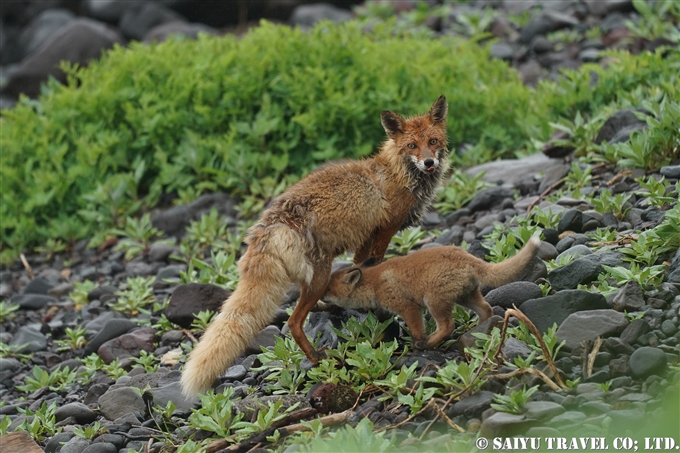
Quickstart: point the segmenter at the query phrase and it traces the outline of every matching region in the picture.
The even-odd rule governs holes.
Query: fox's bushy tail
[[[307,280],[306,275],[311,272],[304,255],[304,248],[298,235],[286,227],[279,227],[274,231],[261,234],[251,244],[239,262],[239,266],[241,277],[236,289],[223,305],[221,311],[211,323],[190,355],[182,375],[181,381],[183,392],[187,397],[210,389],[215,380],[250,344],[257,334],[273,320],[282,301],[290,287],[292,281]]]
[[[536,255],[541,242],[539,238],[534,235],[517,254],[502,262],[492,264],[486,263],[477,270],[477,277],[481,283],[493,287],[498,287],[511,282],[521,275],[531,261]]]

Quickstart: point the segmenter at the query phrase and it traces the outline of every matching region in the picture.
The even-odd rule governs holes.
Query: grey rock
[[[492,57],[500,59],[509,61],[513,60],[515,54],[515,50],[510,44],[505,42],[500,41],[492,44],[489,49]]]
[[[91,441],[85,438],[76,436],[72,438],[61,447],[61,450],[59,450],[59,453],[81,453],[90,445]]]
[[[513,282],[492,290],[487,293],[484,298],[491,306],[500,306],[504,308],[510,308],[514,305],[518,307],[527,300],[540,298],[542,294],[541,288],[533,282],[520,281],[518,282]]]
[[[155,269],[153,265],[143,262],[137,262],[133,261],[125,264],[125,272],[131,276],[142,276],[151,275]]]
[[[548,279],[553,289],[559,291],[566,289],[574,289],[581,284],[587,284],[596,280],[603,269],[598,263],[592,260],[584,258],[579,258],[563,266],[556,268],[548,273]]]
[[[98,348],[97,352],[103,361],[108,364],[117,358],[122,359],[140,356],[141,351],[145,351],[150,353],[154,351],[155,332],[152,328],[144,327],[122,335],[104,343]]]
[[[633,344],[643,335],[651,331],[651,327],[647,321],[643,319],[636,319],[631,322],[624,330],[621,334],[619,338],[629,344]]]
[[[227,370],[223,376],[226,379],[232,381],[239,381],[243,379],[246,375],[247,371],[245,367],[241,365],[234,365],[227,369]]]
[[[578,57],[582,61],[591,63],[599,61],[601,58],[601,50],[594,48],[586,48],[579,52]]]
[[[165,281],[167,279],[172,279],[179,280],[180,272],[187,270],[187,266],[183,264],[175,264],[160,268],[156,275],[156,281],[161,282]]]
[[[101,299],[105,295],[112,295],[118,291],[116,287],[109,285],[101,285],[96,287],[89,292],[88,291],[87,297],[89,301],[97,300]],[[90,328],[89,325],[88,323],[88,328]]]
[[[108,384],[104,384],[98,383],[100,384],[94,384],[90,386],[85,397],[83,401],[86,405],[89,405],[97,402],[99,398],[103,395],[108,391],[110,386]]]
[[[118,453],[118,448],[114,444],[107,442],[96,442],[98,443],[93,443],[86,448],[82,453]]]
[[[557,256],[558,261],[566,257],[572,256],[576,259],[587,255],[591,255],[593,253],[591,249],[585,245],[581,244],[577,244],[570,248],[569,248],[561,253]]]
[[[2,92],[16,98],[21,92],[31,97],[36,97],[40,91],[40,84],[45,81],[51,76],[63,83],[67,80],[65,74],[60,68],[59,62],[66,61],[84,66],[92,59],[98,57],[104,49],[110,48],[116,43],[123,44],[122,37],[115,31],[91,19],[80,18],[74,20],[53,34],[48,42],[43,45],[30,56],[22,61],[10,75]]]
[[[617,112],[607,119],[600,129],[596,138],[595,139],[595,143],[607,142],[612,143],[617,136],[618,136],[617,140],[620,140],[622,131],[632,128],[641,128],[646,127],[646,123],[637,118],[633,110],[629,109],[625,109]]]
[[[60,8],[52,8],[42,12],[35,17],[31,21],[27,26],[23,28],[19,37],[19,44],[22,48],[24,55],[29,55],[38,49],[44,43],[48,41],[53,34],[74,20],[75,16],[71,11]]]
[[[51,296],[39,294],[23,294],[21,295],[17,295],[10,298],[11,303],[18,304],[21,309],[28,310],[38,310],[44,308],[49,304],[54,304],[58,302],[56,298]]]
[[[14,372],[21,368],[21,363],[17,359],[0,357],[0,371],[7,371]]]
[[[290,19],[290,24],[301,26],[310,27],[322,20],[329,20],[333,22],[343,22],[352,19],[352,13],[347,10],[341,9],[331,4],[325,3],[315,3],[317,4],[302,5],[298,6],[294,9]]]
[[[546,401],[529,401],[524,406],[524,415],[529,418],[544,420],[550,419],[565,412],[566,410],[563,406],[554,402]]]
[[[199,406],[200,402],[197,396],[186,398],[182,392],[181,382],[177,381],[148,391],[153,397],[154,403],[161,407],[165,407],[169,401],[172,401],[176,407],[176,410],[187,411]]]
[[[494,183],[501,181],[509,184],[513,184],[526,178],[532,177],[536,174],[545,172],[552,168],[564,166],[562,159],[551,159],[541,153],[538,153],[531,156],[516,160],[514,159],[499,160],[476,166],[469,169],[465,172],[469,176],[475,176],[479,173],[484,172],[484,174],[481,178],[482,181]],[[566,170],[569,171],[569,165]]]
[[[84,404],[79,402],[72,402],[74,403],[69,403],[57,408],[55,415],[56,422],[60,422],[68,417],[72,417],[80,424],[89,424],[96,420],[97,414]]]
[[[93,444],[101,443],[103,442],[107,443],[112,444],[118,449],[122,448],[126,444],[127,439],[124,435],[118,434],[105,433],[100,435],[93,439]]]
[[[633,9],[632,0],[583,0],[587,7],[590,14],[601,17],[613,12],[620,11],[627,12]]]
[[[582,228],[582,214],[580,210],[574,209],[569,209],[563,213],[560,219],[558,226],[558,232],[571,231],[578,233],[580,233]]]
[[[225,300],[231,295],[231,291],[225,290],[216,285],[208,284],[191,283],[177,286],[172,294],[171,298],[165,311],[167,318],[174,323],[185,328],[189,328],[194,319],[194,316],[201,311],[209,310],[214,311],[219,311]]]
[[[165,41],[171,36],[183,36],[192,39],[196,39],[200,33],[211,35],[217,35],[219,34],[217,30],[204,24],[198,23],[188,23],[184,21],[171,21],[154,27],[148,31],[144,38],[144,43],[159,42]]]
[[[137,325],[134,321],[122,318],[120,319],[110,319],[106,322],[98,333],[87,344],[84,349],[85,354],[88,355],[98,350],[104,343],[120,336],[126,333]],[[92,326],[92,322],[87,325],[88,330]],[[96,324],[95,327],[99,327]]]
[[[234,218],[239,214],[235,209],[236,204],[229,194],[223,193],[205,194],[190,203],[172,208],[165,211],[153,218],[152,222],[153,226],[163,231],[167,234],[176,236],[184,234],[186,228],[192,220],[198,220],[204,213],[208,213],[213,207],[217,209],[219,215]]]
[[[504,200],[507,198],[512,198],[514,195],[513,191],[504,187],[499,186],[480,190],[469,203],[467,207],[472,212],[489,209],[500,204]]]
[[[73,291],[74,287],[73,283],[68,282],[64,282],[53,287],[52,289],[48,290],[48,295],[57,298],[59,298],[68,294]]]
[[[629,141],[632,133],[637,132],[643,130],[647,127],[646,123],[642,124],[643,123],[635,125],[627,126],[619,130],[608,142],[610,144],[624,143]]]
[[[570,424],[581,423],[587,418],[585,414],[581,412],[577,411],[568,411],[556,416],[550,421],[550,425],[558,427],[563,424]]]
[[[629,323],[628,319],[622,314],[614,310],[608,309],[591,310],[573,313],[562,322],[557,331],[556,335],[559,342],[566,341],[565,348],[572,350],[579,346],[583,341],[594,340],[598,337],[606,338],[611,336],[620,334]]]
[[[156,26],[170,22],[183,20],[182,16],[161,4],[153,2],[136,2],[124,10],[119,23],[119,26],[124,35],[132,39],[138,40],[142,40],[149,31]]]
[[[678,330],[677,326],[675,324],[671,319],[667,319],[662,322],[660,330],[666,335],[669,336],[673,336]]]
[[[565,28],[573,27],[579,24],[578,20],[572,16],[555,11],[548,10],[532,17],[528,23],[522,28],[520,35],[520,40],[525,43],[531,42],[534,37],[538,35],[542,35]]]
[[[670,166],[665,166],[660,169],[660,173],[667,178],[680,179],[680,165],[668,165]]]
[[[154,243],[150,248],[147,257],[150,262],[164,262],[171,255],[174,250],[173,246],[165,242]]]
[[[513,337],[509,337],[504,343],[502,348],[502,352],[505,357],[511,362],[517,357],[527,358],[531,354],[532,350],[523,342]]]
[[[633,353],[634,349],[630,344],[624,341],[617,337],[610,337],[605,340],[604,344],[604,348],[614,354],[622,354],[629,355]]]
[[[24,290],[24,294],[36,294],[47,295],[50,289],[54,288],[55,284],[41,277],[36,277],[26,286]]]
[[[479,435],[486,438],[507,437],[524,434],[530,428],[538,424],[536,420],[529,419],[522,415],[511,414],[502,412],[497,412],[484,420],[480,429]]]
[[[114,420],[127,414],[133,412],[139,412],[143,414],[146,412],[146,404],[139,393],[135,389],[127,387],[115,389],[109,391],[100,397],[98,401],[102,415],[109,420]]]
[[[666,370],[667,362],[666,354],[660,349],[652,347],[641,347],[634,352],[631,356],[629,362],[630,369],[633,377],[637,379],[644,378],[653,374],[658,374]]]
[[[537,256],[541,259],[545,261],[549,261],[555,259],[558,255],[556,247],[552,244],[546,241],[542,241],[538,251]]]
[[[559,326],[567,317],[573,313],[586,310],[595,310],[608,308],[605,298],[600,294],[592,293],[581,290],[563,290],[553,295],[526,301],[519,308],[536,326],[541,332],[545,332],[555,323]]]
[[[261,347],[267,347],[274,346],[276,342],[276,337],[281,337],[281,331],[277,326],[270,325],[260,331],[254,339],[246,350],[246,354],[257,353],[261,353]]]
[[[72,432],[62,432],[56,434],[49,440],[45,446],[45,453],[56,453],[56,451],[76,435]]]
[[[539,185],[538,192],[542,193],[557,182],[559,181],[569,173],[572,168],[568,165],[563,163],[559,163],[547,168],[542,170],[544,175]]]
[[[612,419],[612,423],[616,426],[638,426],[645,421],[647,416],[644,411],[640,411],[639,409],[626,409],[620,410],[610,411],[607,415]]]
[[[612,309],[622,312],[624,311],[629,312],[639,311],[644,306],[645,302],[640,284],[634,281],[629,281],[621,288],[612,301]]]
[[[503,319],[501,316],[494,315],[478,324],[469,331],[460,336],[459,341],[461,352],[465,348],[475,347],[477,339],[471,334],[475,333],[483,333],[487,334],[491,332],[494,327],[499,327],[502,325]]]
[[[479,418],[484,411],[488,409],[493,401],[493,393],[488,391],[480,391],[472,395],[462,399],[454,404],[445,413],[451,418],[462,415],[469,419],[470,418]]]
[[[25,353],[41,351],[47,349],[47,338],[44,334],[40,332],[40,324],[31,324],[20,327],[15,335],[10,342],[10,345],[18,347],[24,345],[24,346],[18,349],[16,352],[25,354]]]

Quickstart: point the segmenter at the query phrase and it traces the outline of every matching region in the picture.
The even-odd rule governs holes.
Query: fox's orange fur
[[[292,282],[300,284],[301,297],[288,322],[291,333],[309,360],[315,363],[324,355],[314,349],[304,333],[303,325],[308,313],[324,292],[329,281],[333,257],[349,250],[355,251],[355,263],[371,257],[380,262],[392,237],[396,232],[419,222],[430,203],[447,167],[446,100],[441,95],[427,114],[407,119],[388,111],[382,111],[381,122],[388,136],[375,157],[365,160],[330,164],[314,172],[285,191],[262,216],[259,222],[249,230],[246,241],[249,246],[239,262],[240,280],[235,291],[224,303],[220,313],[210,325],[191,354],[182,376],[183,392],[189,395],[209,389],[217,377],[242,353],[259,331],[271,322]]]
[[[482,322],[493,314],[491,307],[484,299],[480,291],[480,284],[496,287],[510,282],[519,276],[536,254],[541,241],[534,236],[521,251],[506,261],[495,264],[488,263],[455,246],[445,246],[422,249],[406,256],[393,258],[374,266],[357,266],[341,269],[333,273],[322,300],[347,308],[362,308],[366,309],[385,308],[401,316],[410,329],[414,347],[420,349],[431,348],[449,336],[455,327],[452,317],[452,309],[454,303],[473,310]],[[426,307],[436,321],[437,329],[430,337],[425,337],[421,307]]]

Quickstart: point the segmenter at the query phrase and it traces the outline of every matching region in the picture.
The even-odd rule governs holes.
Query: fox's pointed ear
[[[357,285],[361,279],[362,275],[361,269],[357,268],[353,268],[355,269],[352,269],[344,276],[343,281],[353,287]]]
[[[429,112],[429,116],[433,122],[437,123],[446,121],[447,114],[448,110],[448,105],[445,96],[441,95],[435,102],[432,106]]]
[[[397,114],[386,110],[381,113],[381,122],[384,129],[388,136],[393,139],[399,134],[404,133],[404,128],[405,122],[404,118]]]

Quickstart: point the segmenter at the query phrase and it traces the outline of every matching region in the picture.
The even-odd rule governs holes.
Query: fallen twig
[[[552,390],[559,391],[564,389],[561,388],[544,373],[534,368],[519,368],[508,373],[492,375],[488,376],[490,378],[502,379],[505,380],[510,379],[518,375],[528,373],[532,374],[538,377],[546,383]]]
[[[289,424],[289,423],[310,417],[319,413],[313,408],[306,408],[292,412],[285,417],[273,423],[271,427],[259,433],[254,434],[247,439],[231,445],[230,439],[221,439],[211,442],[206,449],[206,453],[213,453],[222,450],[233,453],[245,453],[252,449],[261,447],[263,444],[268,443],[267,437],[272,436],[278,429],[280,437],[284,437],[297,432],[308,431],[309,427],[301,423]],[[340,423],[345,422],[351,411],[346,411],[322,417],[318,419],[323,426],[329,426]]]
[[[549,187],[540,194],[537,199],[532,202],[527,208],[527,212],[529,212],[553,190],[557,188],[563,184],[567,179],[567,177],[564,177]]]
[[[191,332],[187,329],[182,329],[182,331],[193,343],[197,343],[199,342]]]
[[[586,371],[586,378],[590,377],[592,374],[596,357],[599,351],[603,341],[601,337],[597,337],[594,343],[593,347],[588,356]]]
[[[509,319],[512,315],[528,327],[534,335],[539,343],[546,361],[553,373],[556,382],[562,390],[567,391],[568,387],[564,383],[561,378],[548,349],[539,330],[536,327],[526,316],[513,305],[514,308],[506,310],[501,336],[501,340],[494,356],[495,359],[500,353],[505,336]]]
[[[31,267],[27,261],[23,253],[20,254],[20,259],[28,275],[31,279],[34,279],[34,273]]]

